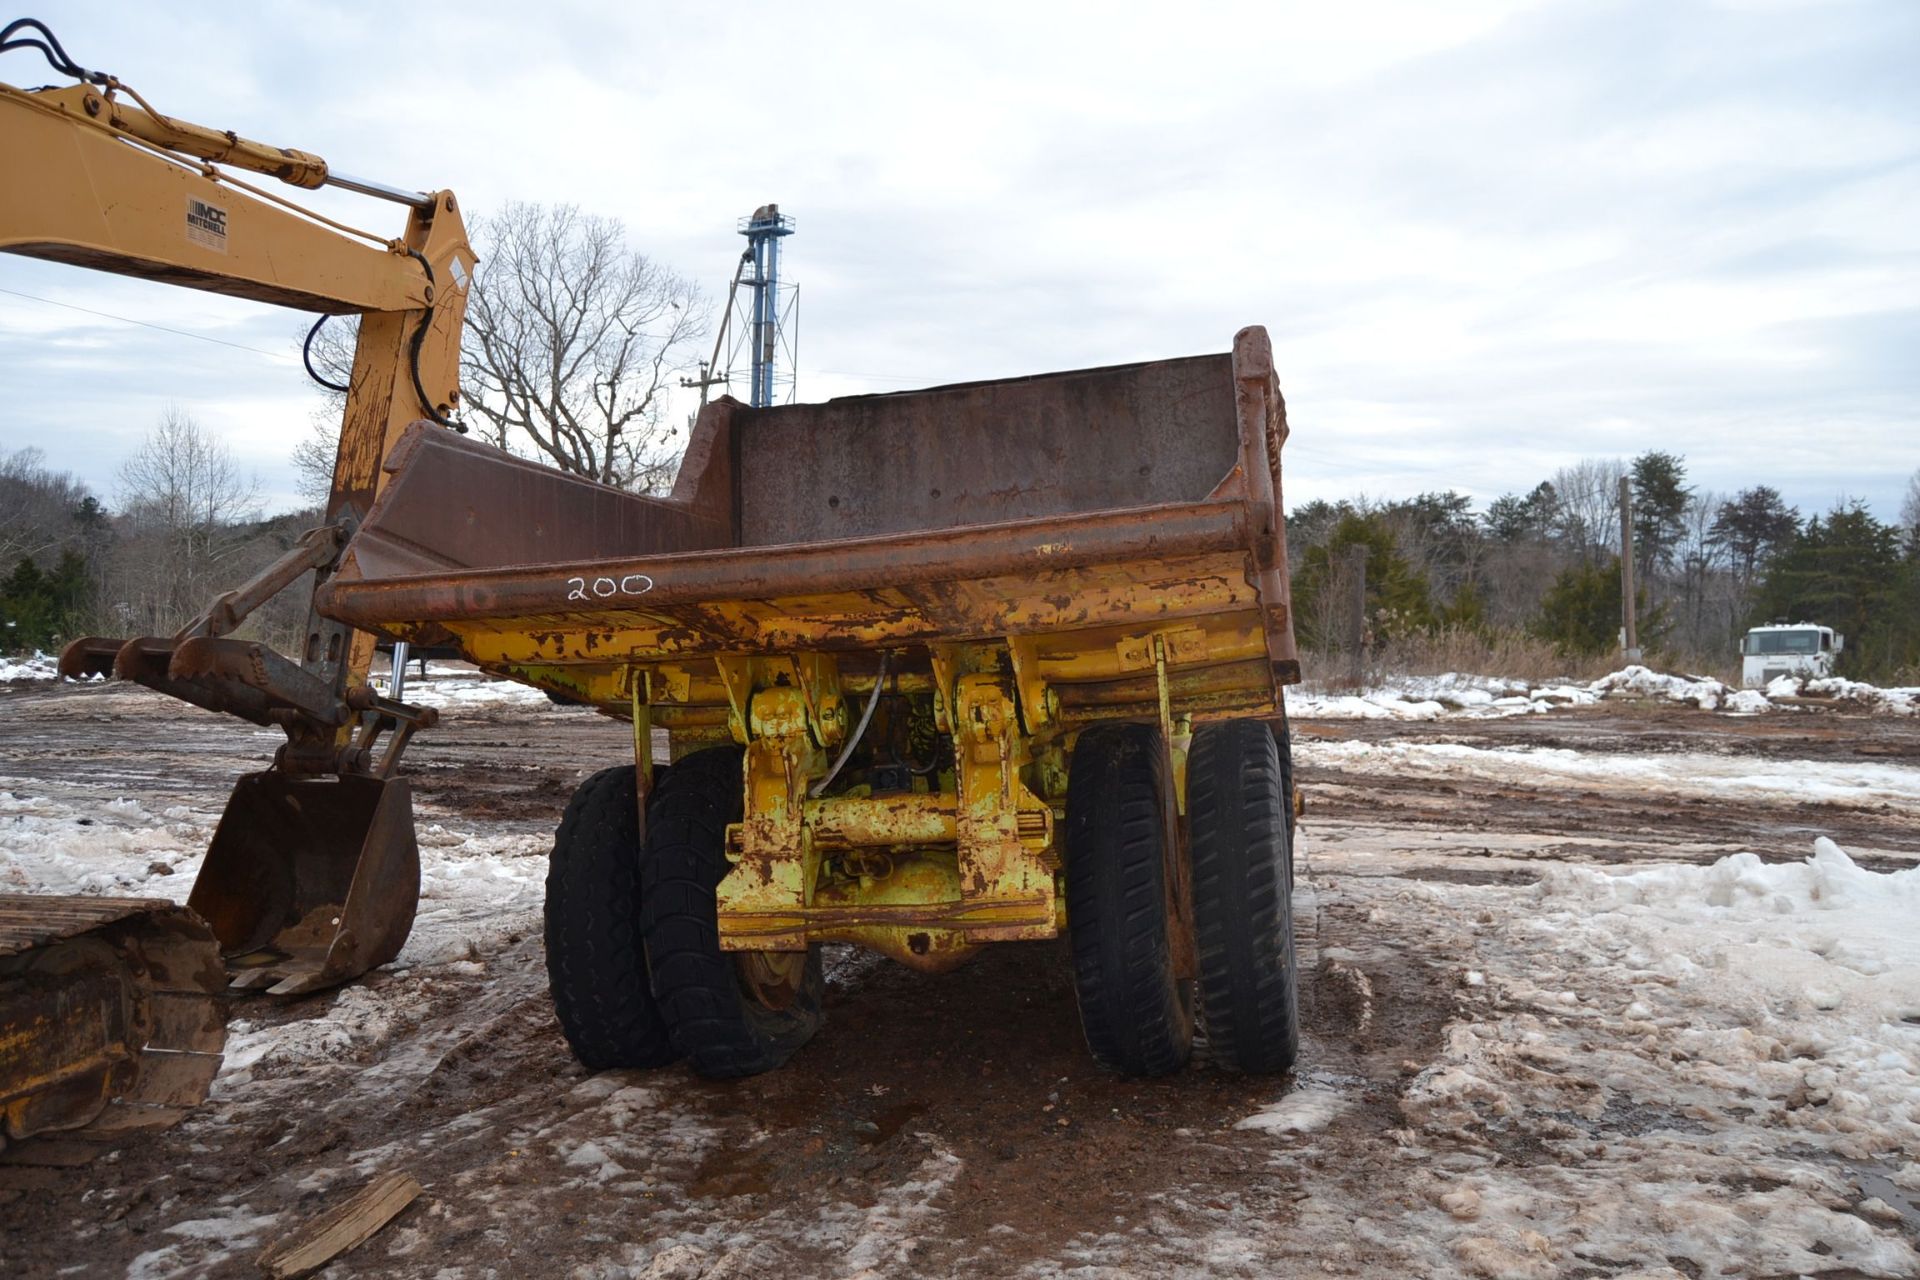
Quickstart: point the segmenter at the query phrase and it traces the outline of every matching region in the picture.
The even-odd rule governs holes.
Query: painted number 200
[[[649,576],[642,574],[631,574],[618,579],[607,577],[600,577],[590,580],[583,577],[573,577],[568,579],[567,601],[590,601],[594,599],[607,599],[619,596],[636,596],[643,595],[652,590],[655,584]]]

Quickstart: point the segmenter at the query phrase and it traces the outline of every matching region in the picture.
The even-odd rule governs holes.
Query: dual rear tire
[[[1284,742],[1260,721],[1203,724],[1194,734],[1188,760],[1188,849],[1196,975],[1180,976],[1175,958],[1176,895],[1167,879],[1180,829],[1159,728],[1116,722],[1082,732],[1070,768],[1064,850],[1070,949],[1082,1026],[1095,1060],[1122,1075],[1152,1076],[1178,1071],[1191,1056],[1197,1019],[1204,1025],[1213,1060],[1229,1069],[1262,1074],[1288,1071],[1298,1053],[1298,985],[1291,920],[1291,775]],[[715,890],[727,871],[724,831],[742,814],[741,753],[716,747],[657,771],[642,845],[635,769],[623,765],[595,774],[575,792],[557,833],[547,881],[545,936],[550,985],[563,1033],[578,1059],[591,1070],[661,1067],[684,1057],[702,1076],[732,1078],[762,1073],[784,1063],[820,1026],[823,977],[817,950],[770,967],[766,957],[720,950]]]
[[[642,844],[635,769],[624,765],[596,773],[575,792],[556,835],[547,881],[545,936],[550,986],[563,1033],[578,1060],[591,1070],[661,1067],[685,1057],[697,1072],[711,1078],[737,1078],[782,1065],[818,1029],[824,983],[817,951],[775,965],[749,953],[725,953],[719,948],[716,889],[728,869],[724,843],[727,824],[741,820],[741,754],[737,748],[715,748],[656,771]]]
[[[1178,830],[1160,730],[1149,724],[1107,724],[1087,729],[1075,747],[1069,774],[1065,851],[1070,949],[1083,1030],[1096,1061],[1121,1074],[1150,1076],[1175,1072],[1189,1060],[1197,1012],[1216,1063],[1253,1074],[1290,1070],[1298,1051],[1298,1001],[1290,906],[1290,774],[1275,734],[1261,721],[1203,724],[1194,734],[1187,765],[1187,827],[1196,976],[1180,977],[1175,950],[1176,895],[1167,880]]]

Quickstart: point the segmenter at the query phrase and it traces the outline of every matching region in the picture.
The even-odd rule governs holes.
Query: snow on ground
[[[31,655],[10,657],[0,654],[0,693],[6,693],[10,685],[31,683],[56,680],[60,678],[57,667],[57,656],[37,651]],[[87,677],[86,682],[91,683],[98,682],[104,678],[96,675]]]
[[[1280,1098],[1234,1124],[1236,1130],[1253,1130],[1272,1133],[1310,1133],[1320,1131],[1350,1107],[1350,1099],[1342,1090],[1312,1079],[1303,1079]]]
[[[502,936],[536,930],[544,900],[544,887],[551,837],[546,834],[475,834],[434,823],[421,826],[418,833],[422,870],[421,900],[412,935],[395,963],[401,969],[457,963],[499,948]]]
[[[527,705],[546,707],[551,705],[543,690],[513,681],[495,678],[479,671],[436,667],[430,667],[430,677],[425,682],[413,677],[404,683],[402,697],[407,703],[441,709],[499,705]]]
[[[219,814],[187,806],[170,806],[154,813],[141,801],[105,792],[76,803],[26,792],[25,780],[0,778],[0,845],[6,856],[0,863],[0,891],[161,897],[184,903]]]
[[[1871,873],[1826,839],[1803,862],[1771,863],[1742,852],[1703,866],[1644,863],[1627,873],[1526,861],[1543,837],[1467,832],[1485,867],[1525,869],[1538,883],[1433,883],[1408,874],[1434,862],[1433,832],[1308,826],[1300,929],[1313,940],[1313,895],[1365,924],[1319,940],[1321,982],[1348,974],[1355,989],[1414,955],[1452,975],[1454,1008],[1438,1052],[1386,1064],[1388,1084],[1314,1069],[1275,1089],[1272,1103],[1222,1113],[1218,1132],[1180,1130],[1198,1170],[1221,1141],[1271,1142],[1271,1167],[1301,1189],[1284,1218],[1246,1209],[1239,1192],[1170,1183],[1135,1227],[1091,1223],[1027,1275],[1119,1276],[1176,1246],[1191,1262],[1166,1274],[1258,1276],[1284,1256],[1303,1274],[1356,1248],[1397,1264],[1372,1273],[1474,1277],[1919,1275],[1920,1119],[1920,870]],[[967,1185],[967,1168],[935,1134],[910,1131],[905,1176],[862,1204],[829,1192],[736,1222],[691,1191],[702,1164],[753,1140],[727,1109],[614,1074],[554,1090],[552,1109],[487,1099],[431,1128],[344,1155],[308,1191],[330,1195],[431,1149],[471,1160],[416,1213],[488,1249],[531,1213],[561,1212],[573,1196],[645,1197],[652,1208],[644,1244],[606,1238],[579,1276],[911,1273],[915,1241],[953,1230],[942,1217]],[[306,1103],[317,1088],[363,1099],[411,1095],[543,994],[537,937],[548,837],[443,815],[420,823],[423,895],[413,936],[395,966],[284,1015],[274,1010],[235,1020],[213,1102],[183,1124],[188,1139]],[[1920,768],[1687,753],[1605,755],[1446,744],[1301,741],[1302,765],[1558,788],[1688,794],[1775,808],[1817,800],[1860,808],[1920,805]],[[0,889],[186,897],[218,809],[0,776]],[[131,1275],[189,1274],[257,1249],[270,1220],[236,1195],[194,1205],[150,1238]],[[1537,693],[1454,677],[1402,687],[1397,700],[1465,715]],[[416,1270],[427,1227],[396,1223],[357,1265]],[[1566,699],[1711,694],[1623,673],[1607,690],[1569,686]],[[492,685],[467,672],[448,673],[413,689]],[[528,1151],[550,1157],[538,1186],[518,1171]],[[459,1017],[423,1027],[425,1009],[457,998]],[[1198,1220],[1222,1224],[1169,1245]]]
[[[0,891],[161,897],[184,903],[219,818],[219,811],[172,805],[156,813],[141,801],[103,791],[92,797],[80,792],[65,799],[27,793],[20,779],[0,778]],[[485,951],[498,950],[502,936],[535,928],[543,899],[549,837],[543,834],[509,833],[476,834],[450,819],[451,825],[421,822],[416,829],[421,861],[421,897],[413,931],[395,966],[402,969],[465,963]]]
[[[0,655],[0,683],[51,680],[57,678],[56,660],[53,656],[37,652],[30,656],[10,659]]]
[[[1304,767],[1327,766],[1350,772],[1398,776],[1459,777],[1543,789],[1571,783],[1586,788],[1787,804],[1811,802],[1862,808],[1920,805],[1920,767],[1862,762],[1818,762],[1692,752],[1596,754],[1556,748],[1484,748],[1444,742],[1321,742],[1304,739],[1294,744],[1295,757]]]
[[[422,681],[414,667],[404,688],[405,701],[439,708],[521,703],[547,705],[543,691],[513,681],[496,678],[468,666],[433,663],[427,666],[427,677]],[[30,656],[11,658],[0,656],[0,693],[8,685],[60,680],[56,656],[37,651]],[[377,687],[386,688],[390,677],[380,672],[372,678]]]
[[[177,1239],[134,1257],[126,1273],[127,1280],[162,1280],[191,1275],[203,1275],[212,1264],[242,1252],[256,1250],[278,1221],[274,1215],[256,1215],[246,1203],[217,1209],[210,1216],[178,1222],[164,1229],[164,1234]]]
[[[1473,920],[1473,949],[1493,962],[1480,986],[1460,975],[1472,1014],[1451,1024],[1442,1058],[1423,1069],[1405,1093],[1410,1129],[1399,1135],[1427,1209],[1400,1230],[1428,1228],[1470,1275],[1552,1276],[1582,1262],[1674,1266],[1688,1260],[1705,1276],[1813,1273],[1851,1267],[1874,1277],[1920,1275],[1920,1257],[1889,1227],[1906,1211],[1855,1191],[1864,1178],[1902,1202],[1920,1187],[1920,947],[1911,926],[1920,898],[1920,871],[1868,873],[1824,838],[1804,864],[1766,865],[1747,853],[1706,866],[1661,867],[1619,876],[1581,867],[1552,868],[1535,887],[1406,886],[1398,898],[1447,904],[1433,914],[1451,930]]]
[[[1637,698],[1672,702],[1710,711],[1747,715],[1776,711],[1800,698],[1840,702],[1853,709],[1896,715],[1920,714],[1920,688],[1883,688],[1837,678],[1808,680],[1782,676],[1763,690],[1735,688],[1713,678],[1666,674],[1636,664],[1588,683],[1562,681],[1534,684],[1520,680],[1455,673],[1431,677],[1399,677],[1378,688],[1345,694],[1296,689],[1287,692],[1288,714],[1304,719],[1370,719],[1433,720],[1450,716],[1489,717],[1543,713],[1567,706],[1588,706],[1608,698]]]

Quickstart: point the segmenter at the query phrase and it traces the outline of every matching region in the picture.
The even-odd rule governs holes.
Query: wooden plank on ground
[[[75,1168],[85,1166],[108,1148],[97,1143],[63,1137],[41,1135],[15,1142],[0,1153],[0,1165],[19,1165],[55,1168]]]
[[[306,1223],[272,1245],[259,1256],[258,1263],[273,1280],[290,1280],[319,1268],[337,1256],[365,1242],[401,1212],[421,1193],[421,1185],[407,1172],[383,1174],[347,1200]]]

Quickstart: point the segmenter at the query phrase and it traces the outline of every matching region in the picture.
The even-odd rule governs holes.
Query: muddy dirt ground
[[[252,1275],[262,1246],[389,1168],[412,1171],[426,1191],[392,1226],[325,1274],[435,1276],[1186,1275],[1403,1274],[1433,1206],[1395,1160],[1411,1143],[1405,1089],[1444,1049],[1450,1024],[1486,1016],[1462,969],[1501,963],[1432,923],[1454,888],[1527,886],[1546,865],[1710,861],[1737,848],[1788,861],[1824,834],[1881,870],[1920,862],[1920,811],[1796,800],[1730,805],[1711,796],[1355,772],[1313,762],[1315,746],[1355,741],[1567,749],[1589,756],[1683,754],[1920,768],[1920,721],[1810,712],[1739,720],[1670,706],[1609,705],[1513,719],[1297,723],[1309,809],[1301,838],[1303,964],[1311,971],[1303,1062],[1291,1080],[1237,1078],[1198,1060],[1173,1079],[1124,1082],[1097,1071],[1083,1051],[1065,957],[1058,945],[1000,946],[950,975],[926,978],[845,950],[831,953],[827,1026],[782,1072],[735,1084],[706,1083],[681,1068],[590,1077],[567,1055],[545,989],[537,911],[521,905],[479,928],[461,960],[375,974],[357,988],[290,1001],[236,998],[230,1016],[249,1044],[310,1024],[322,1033],[217,1082],[214,1098],[185,1122],[78,1169],[0,1166],[0,1272],[10,1275]],[[97,794],[215,814],[232,777],[269,756],[273,738],[133,690],[36,688],[0,700],[0,791],[74,800]],[[551,830],[573,786],[628,749],[625,728],[581,711],[519,705],[460,708],[411,750],[420,819],[464,832],[535,836]],[[1450,1255],[1464,1275],[1713,1275],[1683,1252],[1655,1262],[1563,1252],[1510,1264],[1458,1245]],[[1234,1126],[1301,1088],[1344,1099],[1326,1123],[1262,1129]],[[1535,1159],[1516,1138],[1511,1152],[1481,1139],[1473,1160]],[[1420,1137],[1433,1162],[1453,1158],[1443,1140]],[[1913,1226],[1879,1224],[1892,1249]],[[1891,1273],[1836,1265],[1827,1276]]]

